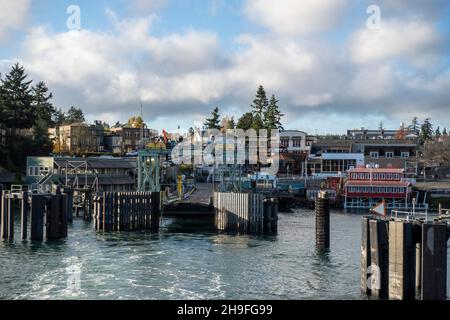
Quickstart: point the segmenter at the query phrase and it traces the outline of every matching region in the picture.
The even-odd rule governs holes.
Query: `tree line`
[[[37,155],[48,155],[52,150],[52,142],[48,134],[49,128],[69,123],[78,122],[85,122],[84,115],[81,109],[72,107],[65,113],[60,109],[55,108],[52,102],[53,96],[45,82],[40,81],[35,84],[28,77],[23,66],[17,63],[12,66],[11,71],[3,76],[0,73],[0,133],[2,140],[0,147],[0,165],[10,170],[17,170],[25,166],[26,156],[30,154]]]
[[[258,89],[254,100],[251,106],[251,111],[244,113],[238,120],[236,124],[234,117],[225,117],[221,119],[219,107],[215,107],[210,117],[205,120],[204,127],[206,129],[216,129],[220,130],[233,129],[242,129],[244,130],[253,129],[257,130],[264,129],[270,130],[275,129],[283,130],[281,119],[285,115],[281,113],[278,103],[279,101],[274,94],[268,99],[264,88],[261,84]],[[192,127],[189,131],[193,131]]]

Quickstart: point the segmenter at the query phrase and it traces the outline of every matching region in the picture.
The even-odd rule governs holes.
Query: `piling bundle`
[[[416,298],[417,289],[420,289],[420,299],[425,300],[445,300],[447,287],[447,251],[448,229],[447,223],[441,222],[421,222],[396,219],[386,220],[368,217],[363,217],[362,222],[361,263],[361,290],[365,293],[380,298],[388,298],[392,300],[411,300]]]
[[[44,236],[48,241],[55,240],[67,237],[67,227],[68,217],[72,215],[72,206],[70,202],[70,197],[68,194],[59,192],[55,194],[32,194],[25,192],[12,193],[8,191],[3,191],[1,195],[0,216],[0,231],[2,239],[14,239],[14,233],[15,213],[17,212],[20,218],[21,239],[28,239],[28,221],[30,221],[29,235],[29,239],[33,241],[44,241]]]
[[[160,192],[104,192],[101,194],[93,197],[94,209],[94,225],[96,230],[107,231],[136,231],[147,230],[158,231],[160,218]]]

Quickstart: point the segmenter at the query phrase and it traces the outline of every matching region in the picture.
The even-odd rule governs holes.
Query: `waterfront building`
[[[385,199],[388,208],[408,208],[411,201],[412,187],[411,183],[407,178],[404,169],[398,168],[379,168],[367,167],[365,168],[355,168],[348,170],[348,180],[345,184],[344,191],[345,198],[344,205],[345,208],[371,208]]]
[[[136,170],[137,166],[135,158],[92,157],[32,157],[27,157],[26,178],[25,182],[28,186],[30,190],[35,190],[46,191],[51,190],[52,186],[67,186],[75,188],[90,188],[94,191],[130,191],[135,190],[136,180]]]

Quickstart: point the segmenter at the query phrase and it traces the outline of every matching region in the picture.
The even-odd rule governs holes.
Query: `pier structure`
[[[218,231],[242,234],[277,234],[278,208],[278,201],[274,198],[264,198],[263,194],[253,193],[221,192],[214,192],[214,197],[213,204],[215,216],[215,225]]]
[[[105,192],[94,197],[94,226],[97,231],[140,231],[145,230],[158,231],[160,223],[160,212],[161,200],[160,192]]]
[[[421,300],[445,300],[447,296],[447,244],[450,234],[450,228],[446,221],[442,221],[438,219],[432,221],[417,219],[406,219],[392,218],[387,220],[371,217],[363,217],[362,222],[361,263],[361,289],[364,293],[381,299],[400,300],[412,300],[417,298],[418,291]]]
[[[1,239],[14,239],[14,232],[15,216],[18,211],[20,218],[21,240],[29,239],[33,241],[43,241],[45,237],[49,241],[61,239],[67,237],[67,227],[72,218],[71,192],[65,193],[59,189],[53,194],[40,194],[25,192],[15,192],[3,191],[1,195],[0,223]],[[30,225],[28,228],[28,220]]]

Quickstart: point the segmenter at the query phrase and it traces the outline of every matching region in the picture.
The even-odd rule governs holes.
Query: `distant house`
[[[151,138],[157,135],[156,131],[145,127],[143,128],[136,128],[129,125],[124,125],[120,126],[111,127],[110,131],[112,135],[120,136],[120,139],[116,137],[115,143],[121,143],[121,153],[123,154],[132,152],[140,149],[144,149],[149,142],[150,142]],[[118,145],[114,145],[114,141],[112,141],[112,144],[115,149],[118,150]]]
[[[104,152],[104,131],[102,123],[98,120],[94,125],[90,125],[83,123],[75,123],[61,126],[57,129],[53,128],[49,130],[49,135],[54,141],[58,153],[70,153],[75,154]]]

